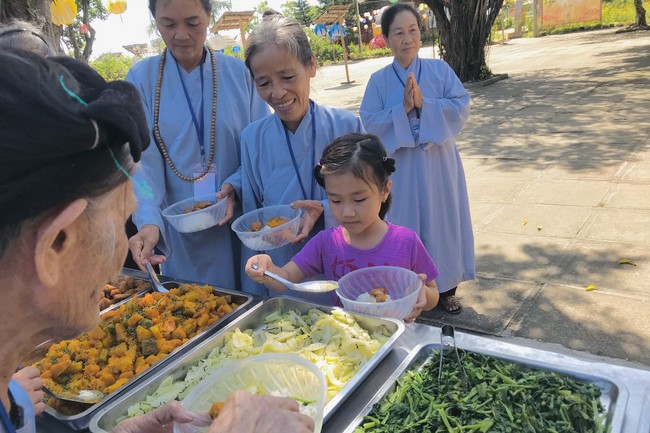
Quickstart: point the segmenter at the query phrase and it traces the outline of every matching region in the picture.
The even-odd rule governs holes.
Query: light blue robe
[[[138,205],[132,219],[138,228],[148,223],[160,227],[161,237],[158,247],[168,258],[162,267],[162,274],[232,289],[238,289],[240,256],[239,243],[227,225],[193,233],[179,233],[162,219],[161,210],[171,204],[193,196],[193,183],[179,178],[172,172],[152,138],[151,144],[142,155],[141,169],[135,174],[136,182],[145,181],[153,188],[153,198],[144,196],[136,189]],[[258,95],[248,71],[241,60],[214,53],[217,70],[217,99],[215,153],[214,162],[216,166],[215,191],[219,191],[224,182],[229,182],[240,190],[240,133],[250,122],[269,115],[268,106]],[[168,52],[164,69],[160,101],[159,120],[160,132],[172,161],[182,175],[194,177],[193,165],[201,162],[199,142],[173,56]],[[153,127],[154,103],[157,79],[161,56],[156,56],[139,62],[130,70],[126,78],[136,86],[142,97],[149,126]],[[213,88],[211,60],[206,56],[203,67],[204,83],[204,142],[206,161],[209,157]],[[200,111],[201,95],[200,67],[188,72],[180,69],[197,117]]]
[[[428,59],[424,60],[416,57],[406,70],[396,61],[371,75],[360,108],[360,116],[367,131],[380,137],[388,152],[396,161],[396,171],[393,175],[392,205],[386,219],[395,224],[404,226],[416,231],[441,273],[436,280],[440,293],[448,291],[463,281],[475,278],[474,243],[465,177],[460,155],[455,143],[455,137],[459,134],[470,114],[470,97],[455,73],[444,61]],[[418,120],[414,109],[408,116],[403,106],[404,86],[398,77],[405,83],[408,72],[413,71],[417,79],[421,64],[421,71],[418,83],[423,95],[423,106]]]
[[[242,188],[241,192],[243,211],[247,212],[262,207],[291,203],[304,198],[286,142],[284,127],[280,118],[276,113],[250,124],[242,133],[241,139],[242,151]],[[312,170],[319,161],[324,148],[336,138],[354,132],[364,132],[361,122],[353,113],[343,109],[323,106],[313,103],[316,122],[316,139],[314,144],[312,137],[312,117],[309,109],[294,133],[289,132],[290,140],[302,181],[308,195],[313,187],[314,196],[310,199],[323,201],[325,209],[325,227],[338,225],[329,215],[325,191],[316,183]],[[277,266],[284,266],[301,249],[304,243],[289,245],[267,252]],[[267,290],[245,275],[242,282],[245,291],[260,294],[268,294]],[[258,253],[245,249],[244,259]],[[312,294],[308,299],[319,302]],[[286,295],[299,296],[295,291]],[[316,147],[312,161],[312,146]]]

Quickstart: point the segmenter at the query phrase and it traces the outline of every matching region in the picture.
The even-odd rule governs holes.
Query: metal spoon
[[[80,390],[77,394],[71,393],[60,394],[56,394],[51,390],[43,385],[42,389],[45,393],[57,399],[67,401],[86,404],[96,404],[104,398],[104,394],[100,391],[96,390]]]
[[[169,292],[169,290],[163,286],[154,270],[152,266],[148,261],[146,264],[147,273],[154,289],[159,292],[163,293],[165,292]]]
[[[309,281],[302,283],[293,283],[274,273],[267,270],[263,273],[269,277],[276,280],[290,289],[296,291],[314,293],[330,292],[338,288],[338,282],[330,280],[325,280]],[[251,267],[256,270],[258,270],[258,264],[252,264]]]

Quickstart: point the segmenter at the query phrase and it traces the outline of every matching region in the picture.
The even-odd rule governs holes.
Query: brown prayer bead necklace
[[[163,74],[167,51],[167,48],[163,51],[157,80],[154,107],[153,133],[156,144],[168,165],[175,175],[183,180],[193,182],[201,179],[206,176],[209,172],[214,159],[215,149],[215,131],[217,103],[217,82],[216,61],[213,55],[212,50],[208,48],[208,54],[210,58],[212,66],[213,90],[210,138],[210,150],[208,162],[201,175],[194,177],[186,176],[180,173],[171,160],[166,147],[161,136],[158,124],[159,118],[160,96],[162,84]]]

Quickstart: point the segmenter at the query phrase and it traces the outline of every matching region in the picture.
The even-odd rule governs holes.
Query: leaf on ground
[[[538,231],[542,231],[542,226],[538,226],[537,229]]]
[[[597,286],[593,285],[589,285],[584,289],[587,291],[592,291],[597,289]]]
[[[626,258],[620,258],[618,262],[619,265],[625,264],[635,266],[637,266],[637,264],[631,260]]]
[[[528,224],[528,220],[523,220],[523,225],[527,225]]]

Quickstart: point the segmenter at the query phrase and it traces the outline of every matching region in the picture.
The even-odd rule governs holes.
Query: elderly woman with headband
[[[269,114],[268,108],[255,91],[252,81],[240,59],[211,52],[205,45],[211,14],[211,0],[149,0],[149,8],[166,47],[162,54],[140,61],[131,69],[126,78],[136,86],[141,95],[152,136],[152,145],[143,153],[142,168],[136,175],[137,179],[146,179],[152,186],[152,197],[138,196],[138,207],[132,218],[140,231],[130,239],[131,252],[136,263],[144,270],[143,264],[149,261],[153,264],[162,263],[162,273],[173,277],[202,282],[233,289],[237,288],[240,254],[239,243],[227,224],[237,210],[235,193],[240,187],[240,132],[250,122]],[[180,200],[212,193],[229,201],[229,209],[219,225],[196,233],[180,233],[163,221],[161,209]],[[163,254],[152,254],[155,246]]]
[[[257,26],[248,38],[245,59],[259,94],[274,109],[275,113],[248,126],[242,133],[242,201],[244,212],[271,205],[288,204],[306,209],[301,232],[294,242],[305,240],[321,215],[327,203],[325,193],[318,187],[312,174],[314,168],[324,148],[335,138],[350,133],[364,131],[360,121],[353,113],[344,109],[322,106],[310,99],[310,80],[316,75],[316,60],[304,29],[296,20],[278,15],[269,15]],[[299,242],[268,252],[276,263],[287,263],[303,246]],[[266,294],[266,289],[259,284],[254,286],[245,278],[245,290]],[[326,218],[331,224],[335,225],[334,219]]]
[[[46,58],[30,52],[4,48],[0,53],[0,203],[3,211],[0,215],[0,285],[3,291],[3,301],[0,305],[0,406],[0,432],[35,433],[35,418],[29,408],[32,404],[25,392],[10,379],[14,371],[38,344],[46,340],[72,338],[94,327],[99,319],[99,302],[105,282],[119,273],[127,251],[124,223],[135,207],[134,188],[147,191],[147,184],[133,184],[129,179],[150,139],[138,92],[131,84],[120,81],[107,83],[89,66],[70,58]],[[289,399],[257,396],[242,392],[232,395],[226,402],[224,409],[211,425],[210,432],[309,432],[314,428],[311,419],[298,413],[298,404]],[[115,432],[130,433],[170,432],[173,422],[188,423],[194,418],[176,402],[164,406],[149,414],[127,420],[116,427]]]

